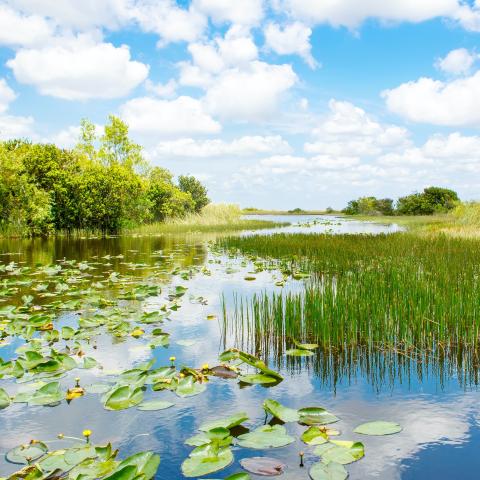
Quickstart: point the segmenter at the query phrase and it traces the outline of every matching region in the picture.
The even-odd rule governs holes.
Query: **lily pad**
[[[166,401],[156,400],[152,400],[154,401],[149,401],[140,403],[137,407],[138,410],[145,411],[154,411],[166,409],[171,407],[174,406],[174,403]]]
[[[232,451],[229,447],[219,447],[211,444],[207,444],[196,448],[192,451],[187,459],[183,462],[181,467],[183,475],[186,477],[198,477],[210,474],[223,469],[232,463],[234,459]]]
[[[248,433],[240,435],[237,440],[240,447],[259,449],[276,448],[284,446],[294,442],[295,438],[287,434],[285,427],[278,425],[271,426],[269,425],[264,425]]]
[[[118,410],[127,409],[141,403],[143,399],[143,387],[137,387],[135,388],[127,385],[116,388],[112,391],[104,396],[104,407],[108,410]]]
[[[5,408],[9,406],[11,402],[10,396],[8,394],[3,388],[0,388],[0,410]]]
[[[202,424],[199,428],[200,431],[206,432],[220,427],[228,429],[231,429],[241,424],[249,419],[248,415],[243,412],[239,412],[228,417],[216,420]]]
[[[319,347],[319,345],[314,343],[310,344],[305,343],[301,343],[295,340],[293,340],[294,344],[296,345],[298,349],[307,350],[313,350]]]
[[[282,474],[286,468],[286,465],[276,459],[268,457],[252,457],[250,458],[242,459],[240,462],[241,466],[247,471],[256,475],[265,476],[278,476]]]
[[[299,420],[299,415],[297,410],[286,407],[282,405],[277,401],[272,399],[268,399],[263,402],[263,407],[266,412],[270,414],[284,422],[295,422]]]
[[[379,421],[374,421],[360,425],[354,429],[354,432],[360,434],[365,435],[378,436],[389,435],[398,433],[402,431],[402,427],[398,424],[393,422]]]
[[[183,397],[188,397],[197,395],[205,391],[207,385],[195,381],[194,376],[188,376],[179,380],[177,387],[175,391],[178,396]]]
[[[15,447],[7,452],[5,457],[8,462],[16,464],[28,464],[30,458],[30,462],[34,461],[46,454],[48,452],[48,448],[46,444],[42,442],[36,442],[25,445],[22,445]]]
[[[322,425],[334,423],[339,421],[339,418],[329,412],[323,408],[319,407],[308,407],[297,410],[300,417],[299,422],[306,425]]]
[[[237,378],[242,382],[250,384],[267,384],[276,383],[279,381],[276,378],[268,375],[260,374],[247,374],[245,375],[241,375]]]
[[[335,462],[331,462],[327,464],[320,462],[314,464],[310,470],[309,474],[312,480],[346,480],[349,474],[343,465]]]
[[[309,445],[320,445],[326,443],[328,440],[328,436],[324,429],[317,426],[311,426],[302,434],[301,439],[303,442]]]
[[[314,454],[320,456],[323,463],[327,464],[333,462],[339,463],[343,465],[351,463],[361,459],[364,455],[364,446],[361,442],[345,441],[333,441],[317,446],[314,451]]]
[[[305,349],[290,349],[285,351],[286,355],[291,356],[296,356],[300,357],[305,356],[312,356],[315,354],[309,350]]]

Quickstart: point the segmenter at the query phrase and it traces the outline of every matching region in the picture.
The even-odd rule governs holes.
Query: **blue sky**
[[[199,176],[207,185],[214,201],[269,208],[308,208],[343,207],[348,200],[365,194],[393,198],[433,185],[455,188],[465,200],[479,198],[480,174],[480,46],[480,4],[458,0],[250,0],[82,0],[4,0],[0,2],[0,139],[23,136],[68,147],[75,145],[80,119],[87,117],[101,128],[110,112],[120,116],[129,124],[132,137],[145,146],[145,154],[153,164],[167,167],[176,175],[188,173]]]

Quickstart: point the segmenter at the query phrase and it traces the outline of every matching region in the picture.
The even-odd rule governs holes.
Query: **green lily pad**
[[[7,452],[5,457],[8,462],[16,464],[28,464],[29,462],[27,459],[30,459],[30,462],[34,461],[38,459],[44,455],[48,452],[48,447],[45,443],[41,442],[36,442],[26,445],[22,445],[15,447]]]
[[[238,443],[241,447],[257,449],[262,449],[282,447],[295,441],[294,437],[288,435],[284,426],[278,425],[271,426],[269,425],[264,425],[249,433],[243,434],[238,437]]]
[[[3,388],[0,388],[0,410],[5,408],[9,406],[11,402],[10,396],[8,394]]]
[[[354,429],[354,432],[359,434],[366,435],[378,436],[389,435],[398,433],[402,431],[402,427],[398,424],[393,422],[379,421],[374,421],[360,425]]]
[[[312,480],[346,480],[349,474],[343,465],[335,462],[331,462],[327,464],[320,462],[318,462],[311,467],[309,474]]]
[[[317,344],[311,344],[301,343],[295,340],[293,340],[293,342],[297,347],[298,349],[305,350],[313,350],[319,347],[319,345]]]
[[[285,351],[286,355],[291,356],[296,356],[301,357],[308,356],[312,356],[315,354],[309,350],[305,349],[290,349]]]
[[[211,444],[207,444],[196,448],[192,451],[187,459],[183,462],[181,467],[183,475],[186,477],[198,477],[210,474],[225,468],[233,462],[234,458],[231,449],[227,447],[219,447]]]
[[[312,426],[302,433],[301,440],[308,445],[320,445],[326,443],[328,440],[328,436],[324,429],[317,426]]]
[[[193,376],[188,376],[179,380],[175,391],[178,396],[183,397],[188,397],[198,395],[206,390],[206,385],[201,383],[197,382]]]
[[[204,445],[215,441],[218,446],[229,446],[232,440],[229,429],[222,427],[216,427],[206,432],[202,432],[189,438],[185,442],[185,444],[196,447]]]
[[[270,414],[284,422],[295,422],[299,420],[299,415],[297,410],[286,407],[282,405],[277,401],[272,399],[268,399],[263,402],[263,407],[266,412]]]
[[[137,407],[138,410],[145,411],[154,411],[166,409],[171,407],[175,405],[174,403],[166,401],[156,400],[152,400],[154,401],[149,401],[140,403]]]
[[[361,459],[364,455],[364,446],[361,442],[345,441],[333,441],[317,446],[314,451],[314,454],[320,456],[323,463],[327,464],[333,462],[339,463],[343,465],[351,463]]]
[[[339,421],[339,418],[329,412],[323,408],[319,407],[308,407],[297,410],[300,417],[299,423],[306,425],[322,425],[334,423]]]
[[[128,480],[136,478],[142,478],[142,480],[149,480],[153,478],[157,472],[160,461],[160,456],[152,452],[140,452],[129,457],[121,462],[113,473],[104,480]]]
[[[104,399],[104,405],[105,409],[110,410],[118,410],[127,409],[141,403],[143,399],[143,387],[133,387],[125,385],[116,388],[112,391],[105,394]]]
[[[30,395],[27,400],[29,405],[35,405],[39,406],[52,405],[58,403],[62,400],[64,396],[61,390],[59,382],[50,382],[40,388]]]
[[[243,412],[239,412],[228,417],[208,422],[202,424],[198,430],[206,432],[218,428],[223,427],[221,428],[231,429],[241,424],[249,419],[248,415]]]
[[[250,384],[267,384],[276,383],[279,381],[276,378],[268,375],[260,374],[245,374],[247,375],[242,375],[238,376],[238,379],[242,382]]]

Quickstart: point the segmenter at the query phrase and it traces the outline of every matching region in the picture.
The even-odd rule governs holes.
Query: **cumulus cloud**
[[[208,109],[211,113],[222,118],[241,121],[258,121],[270,117],[277,109],[281,96],[297,82],[297,76],[290,65],[273,65],[258,61],[254,61],[245,69],[233,68],[225,71],[215,79],[205,95],[205,102]]]
[[[188,9],[180,8],[174,0],[136,0],[133,5],[130,14],[144,31],[156,33],[160,36],[159,47],[164,46],[170,42],[186,41],[191,42],[196,40],[200,37],[207,25],[207,18],[192,5]]]
[[[409,133],[405,128],[394,125],[383,124],[375,120],[364,110],[349,102],[332,99],[329,103],[329,113],[312,132],[315,142],[307,142],[304,146],[305,152],[339,156],[371,156],[378,155],[386,150],[404,147],[410,145]]]
[[[173,100],[164,100],[147,97],[139,97],[128,101],[120,107],[120,114],[130,127],[131,131],[145,135],[151,135],[168,137],[189,134],[214,134],[220,132],[222,126],[205,112],[203,105],[199,100],[186,96],[181,96]]]
[[[318,65],[311,53],[310,37],[313,31],[309,27],[300,22],[295,22],[283,27],[275,23],[269,23],[264,30],[266,47],[281,55],[287,55],[296,54],[303,58],[308,65],[312,68],[316,68]]]
[[[364,21],[369,18],[375,18],[382,21],[391,22],[420,22],[437,17],[452,17],[460,9],[458,0],[424,0],[420,1],[412,0],[372,0],[368,1],[348,0],[324,1],[298,0],[276,0],[274,3],[279,11],[288,11],[290,15],[311,24],[328,23],[334,26],[344,26],[350,28],[358,27]]]
[[[0,139],[25,138],[35,138],[34,125],[34,120],[32,116],[24,117],[26,116],[4,115],[0,115]]]
[[[443,58],[438,59],[435,65],[440,70],[448,74],[456,75],[467,74],[470,70],[478,57],[478,55],[474,54],[464,48],[460,48],[451,51]]]
[[[462,126],[473,125],[478,126],[480,122],[480,70],[471,75],[445,82],[424,77],[417,80],[402,84],[394,89],[384,91],[382,95],[389,110],[409,120],[416,122],[447,126]]]
[[[163,97],[167,98],[172,97],[175,95],[178,85],[176,81],[172,79],[165,83],[154,83],[148,78],[145,83],[145,87],[148,92],[153,94],[159,97]]]
[[[16,96],[15,92],[10,88],[5,79],[0,78],[0,113],[6,112],[8,108],[10,103],[15,100]]]
[[[201,141],[190,138],[184,138],[172,141],[166,141],[158,143],[155,149],[155,156],[173,156],[195,158],[209,158],[227,156],[233,156],[242,157],[272,153],[287,153],[292,150],[289,144],[282,137],[278,136],[245,136],[229,141],[219,139],[203,140]]]
[[[90,36],[83,35],[67,40],[60,45],[54,45],[45,47],[24,49],[19,50],[13,59],[7,61],[7,66],[11,68],[17,80],[22,83],[34,86],[43,94],[69,100],[83,100],[95,98],[115,98],[124,96],[146,79],[149,69],[147,65],[131,59],[129,47],[124,45],[120,47],[116,47],[110,43],[97,43]]]
[[[239,25],[254,26],[260,22],[264,15],[263,0],[194,0],[193,5],[199,10],[210,16],[214,21],[219,23],[228,22]]]
[[[13,47],[24,46],[37,46],[45,43],[51,38],[54,32],[54,28],[49,24],[45,18],[39,15],[25,15],[5,5],[0,5],[0,45],[13,46]]]

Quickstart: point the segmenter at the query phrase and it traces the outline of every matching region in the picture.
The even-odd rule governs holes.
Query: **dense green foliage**
[[[350,201],[347,206],[342,212],[348,215],[431,215],[435,213],[445,213],[455,208],[459,201],[457,193],[453,190],[437,187],[427,187],[420,193],[414,193],[410,195],[399,198],[394,209],[393,199],[378,199],[375,197],[362,197],[356,200]]]
[[[176,185],[170,172],[159,167],[151,168],[142,155],[142,147],[128,139],[128,125],[111,115],[102,135],[97,138],[95,126],[86,120],[82,120],[80,140],[77,146],[71,150],[61,149],[51,144],[34,144],[26,140],[0,141],[0,232],[27,235],[44,235],[57,231],[70,232],[76,230],[98,231],[111,233],[150,221],[162,221],[171,217],[181,217],[190,212],[199,211],[209,202],[205,188],[195,177],[180,177],[180,185]]]

